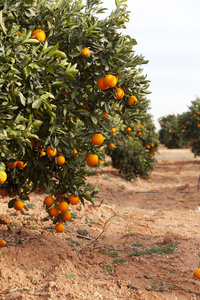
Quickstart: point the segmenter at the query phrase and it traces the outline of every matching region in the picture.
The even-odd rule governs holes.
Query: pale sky
[[[138,44],[134,49],[137,54],[141,54],[150,62],[143,66],[143,72],[151,82],[149,90],[152,92],[148,97],[151,102],[151,108],[150,113],[152,114],[156,128],[160,129],[158,122],[158,118],[170,114],[175,114],[187,111],[193,100],[200,96],[200,0],[128,0],[128,11],[130,11],[130,21],[127,25],[127,29],[123,33],[135,38]],[[104,0],[102,6],[111,10],[115,9],[115,0]]]

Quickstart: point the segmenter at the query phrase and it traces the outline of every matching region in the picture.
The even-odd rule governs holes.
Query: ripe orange
[[[79,200],[79,196],[76,196],[76,198],[74,194],[70,194],[72,195],[69,195],[68,199],[70,202],[70,204],[74,205],[78,204]]]
[[[5,187],[1,189],[1,196],[3,197],[7,197],[8,195],[8,189],[9,188]]]
[[[32,32],[32,36],[36,38],[37,39],[38,39],[42,42],[44,42],[46,38],[46,35],[44,31],[40,29],[37,29]]]
[[[44,156],[46,155],[46,151],[45,153],[44,148],[42,148],[39,150],[41,155]]]
[[[200,279],[200,268],[198,268],[194,271],[193,276],[195,277],[199,279]]]
[[[193,113],[193,117],[196,117],[198,115],[194,114]]]
[[[98,162],[98,156],[95,154],[88,154],[86,158],[86,161],[88,165],[93,166],[97,164]]]
[[[60,212],[64,213],[68,210],[69,206],[67,202],[65,201],[63,201],[59,203],[58,208]]]
[[[18,34],[21,35],[21,31],[17,31]]]
[[[74,148],[71,152],[71,154],[74,154],[75,155],[75,159],[77,159],[78,155],[77,153],[79,152]]]
[[[130,96],[129,98],[128,105],[132,106],[136,101],[137,103],[137,98],[134,96]]]
[[[17,165],[17,161],[13,162],[11,162],[7,161],[6,164],[6,166],[10,169],[14,169]]]
[[[47,206],[52,206],[54,202],[54,200],[52,196],[47,196],[44,201],[44,204]]]
[[[25,164],[21,161],[17,161],[17,167],[21,169],[22,169],[27,165]]]
[[[87,57],[91,56],[90,55],[90,51],[89,53],[90,49],[86,47],[80,52]]]
[[[94,145],[101,145],[103,143],[104,139],[103,135],[101,133],[97,133],[92,136],[92,141]]]
[[[111,130],[112,133],[115,133],[116,131],[115,127],[114,129],[113,127]]]
[[[52,207],[49,212],[50,215],[54,217],[57,217],[59,215],[59,211],[56,207]]]
[[[130,126],[129,128],[128,126],[127,131],[131,132],[131,130],[132,130]]]
[[[104,79],[104,85],[110,88],[112,88],[117,84],[117,80],[115,76],[111,74],[109,74],[105,76]]]
[[[61,233],[65,230],[65,228],[63,224],[61,223],[57,224],[55,227],[55,231]]]
[[[0,239],[0,247],[5,247],[6,245],[6,241],[2,239]]]
[[[65,163],[65,157],[63,156],[58,156],[57,158],[57,162],[60,166],[61,165]]]
[[[117,93],[116,96],[117,99],[122,99],[124,97],[124,93],[123,89],[119,88],[116,88]]]
[[[198,124],[197,127],[200,127],[200,124]]]
[[[55,147],[54,151],[50,145],[47,149],[47,155],[50,157],[55,157],[57,153],[57,149]]]
[[[180,199],[180,202],[184,202],[184,199]]]
[[[71,219],[71,213],[68,211],[66,211],[64,216],[62,220],[65,221],[67,221]]]
[[[104,90],[108,89],[108,85],[107,87],[104,82],[104,77],[101,77],[97,82],[98,87],[102,90]]]
[[[114,144],[112,143],[110,143],[109,146],[110,149],[113,149],[114,148]]]
[[[14,203],[14,209],[17,210],[22,210],[24,206],[23,202],[20,200],[16,200]]]
[[[7,177],[7,173],[4,171],[0,171],[0,183],[2,183],[6,181]]]
[[[148,179],[149,184],[151,181],[151,179]]]
[[[108,113],[106,112],[104,112],[103,115],[107,120],[108,118]]]

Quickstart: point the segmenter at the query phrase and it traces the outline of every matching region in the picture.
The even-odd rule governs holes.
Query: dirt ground
[[[98,185],[101,192],[94,208],[89,202],[84,207],[79,203],[73,210],[73,217],[64,233],[55,233],[51,222],[41,222],[42,218],[47,216],[43,207],[44,193],[32,193],[29,211],[17,212],[7,208],[8,198],[0,198],[0,237],[7,241],[7,246],[0,249],[0,299],[13,300],[21,299],[28,300],[53,299],[58,300],[85,299],[89,300],[104,299],[112,300],[123,299],[150,300],[161,299],[200,299],[200,280],[193,277],[194,270],[200,266],[200,192],[198,185],[200,170],[200,160],[194,157],[188,149],[170,150],[160,147],[156,165],[150,177],[151,181],[140,179],[130,182],[125,181],[111,166],[103,167],[94,169],[94,175],[87,178],[88,182]],[[179,201],[184,198],[184,202]]]

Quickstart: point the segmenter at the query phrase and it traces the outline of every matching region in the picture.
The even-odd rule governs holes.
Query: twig
[[[137,191],[134,193],[159,193],[159,191]]]
[[[77,233],[76,237],[85,239],[89,240],[93,240],[92,239],[91,237],[78,234]]]
[[[169,288],[173,289],[182,290],[187,292],[197,294],[195,295],[200,295],[200,292],[196,292],[192,290],[181,287],[177,285],[175,285]]]
[[[200,180],[200,176],[199,174],[198,185],[197,190],[199,190]]]
[[[98,235],[100,236],[97,236],[94,240],[87,244],[82,247],[81,250],[85,247],[88,246],[92,245],[94,243],[101,237],[105,230],[106,224],[113,218],[117,216],[121,217],[119,215],[115,214],[108,219],[106,221],[104,224],[102,232]]]

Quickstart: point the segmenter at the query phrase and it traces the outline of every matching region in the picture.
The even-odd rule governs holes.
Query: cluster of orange
[[[155,147],[154,149],[155,145],[153,143],[149,144],[151,145],[147,144],[145,146],[149,151],[148,155],[151,157],[156,154]]]
[[[104,77],[101,77],[97,82],[97,86],[98,84],[99,89],[103,90],[107,90],[109,88],[113,88],[115,87],[117,83],[117,79],[114,75],[110,74],[109,74]],[[123,98],[125,94],[123,89],[121,88],[116,88],[116,97],[117,99],[121,99]],[[128,100],[128,105],[131,106],[136,104],[137,100],[138,99],[134,96],[130,96]]]
[[[79,196],[75,196],[74,194],[70,194],[67,199],[66,201],[65,198],[65,194],[56,193],[55,197],[58,202],[59,200],[59,203],[55,203],[55,201],[53,197],[52,196],[48,196],[44,199],[44,203],[46,206],[50,216],[54,218],[56,217],[57,219],[57,223],[55,226],[55,231],[58,232],[63,232],[65,228],[63,224],[63,222],[68,221],[71,219],[71,214],[68,210],[69,208],[69,204],[74,205],[78,204],[79,202]]]

